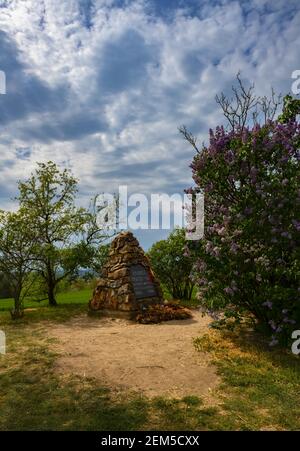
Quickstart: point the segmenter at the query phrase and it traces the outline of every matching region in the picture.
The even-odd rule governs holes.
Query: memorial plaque
[[[157,297],[157,292],[151,277],[151,275],[143,266],[138,264],[139,265],[133,265],[130,267],[131,277],[134,289],[134,293],[137,300],[146,298],[151,297]]]

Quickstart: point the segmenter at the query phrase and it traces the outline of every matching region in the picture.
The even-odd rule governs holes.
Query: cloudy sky
[[[80,204],[87,205],[89,198],[99,192],[117,190],[119,185],[128,185],[129,192],[150,193],[179,193],[191,185],[191,172],[189,166],[194,151],[183,141],[178,132],[178,126],[184,124],[198,136],[200,142],[206,139],[208,129],[222,122],[222,117],[214,99],[217,92],[229,90],[236,73],[240,70],[245,81],[254,81],[259,94],[269,94],[271,86],[284,93],[291,90],[291,73],[300,67],[300,0],[294,0],[83,0],[0,0],[0,69],[6,73],[7,93],[0,96],[0,208],[13,208],[12,198],[15,194],[16,180],[28,176],[35,166],[36,161],[52,160],[71,169],[80,180]],[[145,247],[167,232],[139,232],[138,236]]]

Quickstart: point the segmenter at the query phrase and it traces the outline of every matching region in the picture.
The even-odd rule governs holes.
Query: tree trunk
[[[15,292],[14,297],[14,308],[11,312],[11,315],[12,319],[18,319],[23,317],[24,316],[24,312],[22,307],[21,298],[21,288],[18,286]]]
[[[48,296],[49,306],[57,306],[57,302],[55,298],[55,280],[52,271],[51,264],[48,264],[47,267],[47,274]]]
[[[55,286],[53,284],[49,284],[48,289],[48,295],[49,305],[52,306],[57,306],[57,302],[55,298]]]

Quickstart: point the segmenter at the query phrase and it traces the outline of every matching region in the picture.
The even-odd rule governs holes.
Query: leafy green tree
[[[49,305],[53,306],[57,305],[55,294],[59,282],[70,275],[80,264],[83,257],[78,239],[84,228],[86,220],[86,213],[84,209],[75,207],[75,198],[77,191],[77,181],[67,169],[61,170],[52,161],[46,163],[38,163],[38,167],[28,180],[18,182],[20,208],[25,211],[30,223],[31,229],[35,236],[36,241],[35,254],[36,269],[46,283]]]
[[[152,267],[155,273],[161,282],[175,299],[185,299],[190,300],[193,292],[194,285],[192,281],[191,276],[193,265],[193,259],[187,255],[185,235],[185,229],[175,229],[166,240],[159,241],[152,246],[148,253],[148,256],[151,262]]]
[[[14,299],[14,309],[11,317],[16,318],[23,316],[23,300],[28,295],[34,281],[34,277],[32,271],[33,264],[35,259],[36,245],[30,222],[24,211],[12,212],[6,212],[0,211],[0,270],[5,276],[9,284],[10,291]]]
[[[85,223],[82,234],[79,247],[82,261],[82,268],[89,270],[93,273],[99,274],[108,257],[110,245],[106,241],[115,235],[115,231],[109,221],[104,224],[98,223],[98,214],[101,209],[102,208],[97,206],[97,195],[92,200],[89,208],[85,213]]]
[[[81,267],[89,271],[89,275],[88,278],[91,278],[91,276],[95,276],[95,274],[100,275],[103,267],[106,262],[108,258],[109,248],[109,244],[101,244],[95,245],[87,244],[83,242],[82,245],[82,250],[84,253],[84,260]]]

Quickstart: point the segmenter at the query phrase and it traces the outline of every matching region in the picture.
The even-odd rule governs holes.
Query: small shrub
[[[185,229],[175,229],[169,236],[167,239],[156,242],[151,248],[148,253],[152,268],[160,281],[174,299],[189,300],[192,298],[194,285],[191,276],[194,261],[191,255],[186,253],[187,249],[186,246]]]

